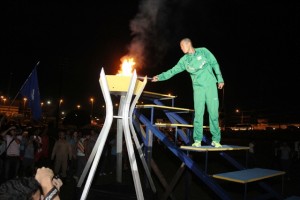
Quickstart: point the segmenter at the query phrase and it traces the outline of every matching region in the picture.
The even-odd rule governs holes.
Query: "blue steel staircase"
[[[183,164],[187,167],[222,200],[229,200],[233,199],[228,192],[226,192],[212,176],[208,175],[206,169],[204,171],[187,153],[187,152],[179,147],[164,134],[160,129],[160,125],[154,122],[155,113],[158,109],[162,111],[169,120],[171,124],[180,124],[179,128],[176,128],[176,137],[179,137],[184,144],[188,146],[192,145],[192,136],[191,125],[179,115],[183,113],[188,113],[193,114],[193,110],[189,109],[179,108],[174,107],[174,100],[175,96],[165,95],[161,95],[156,93],[146,92],[145,91],[141,98],[152,103],[153,104],[143,104],[137,105],[134,111],[133,122],[134,126],[144,145],[145,156],[150,168],[151,167],[152,153],[151,154],[152,148],[153,136],[157,137],[177,158],[181,160]],[[259,182],[260,187],[264,189],[269,194],[265,195],[267,198],[272,197],[276,199],[284,199],[282,195],[273,190],[269,185],[263,182]],[[248,169],[232,157],[223,151],[220,151],[219,154],[238,170]],[[164,100],[172,100],[172,106],[166,106],[161,102]],[[207,144],[212,143],[204,135],[203,142]],[[170,195],[172,188],[168,188],[169,192],[167,195]],[[182,127],[184,127],[186,131],[183,131]]]

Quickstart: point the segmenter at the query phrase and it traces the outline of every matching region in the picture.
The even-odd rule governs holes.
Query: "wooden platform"
[[[233,145],[222,145],[222,147],[218,148],[211,146],[203,146],[199,147],[187,146],[181,146],[180,149],[191,151],[201,151],[199,152],[208,151],[224,151],[241,150],[249,150],[249,147]]]
[[[292,196],[285,199],[286,200],[300,200],[300,196]]]
[[[153,104],[143,104],[141,105],[136,105],[136,108],[153,108],[162,110],[166,110],[179,112],[191,112],[191,113],[195,111],[192,109],[184,108],[176,107],[168,106],[164,106]]]
[[[147,91],[143,91],[142,96],[145,97],[149,97],[162,100],[171,99],[173,99],[177,97],[177,96],[166,94],[158,93]]]
[[[254,168],[252,169],[248,169],[237,171],[230,172],[217,174],[213,175],[214,178],[222,179],[223,180],[235,182],[245,184],[251,182],[262,180],[267,178],[276,177],[274,176],[284,175],[285,173],[284,171],[280,171],[268,169],[258,168]]]
[[[165,128],[172,127],[182,127],[180,128],[184,127],[187,128],[191,128],[195,127],[191,124],[178,124],[164,123],[155,123],[155,126],[160,127],[167,127]]]

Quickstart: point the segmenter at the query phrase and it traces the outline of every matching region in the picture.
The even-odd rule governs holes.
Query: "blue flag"
[[[23,87],[20,92],[22,95],[28,99],[28,104],[31,109],[32,117],[34,120],[38,120],[41,119],[42,115],[42,112],[40,100],[40,95],[38,81],[37,72],[36,67],[35,67],[32,72],[27,79],[24,84]]]

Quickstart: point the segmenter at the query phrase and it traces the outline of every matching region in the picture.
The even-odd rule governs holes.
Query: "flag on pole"
[[[35,120],[37,120],[41,119],[42,115],[42,112],[40,100],[40,95],[38,82],[37,71],[36,69],[38,64],[37,64],[25,82],[22,87],[20,93],[25,97],[28,99],[28,104],[31,109],[32,114],[32,118]]]

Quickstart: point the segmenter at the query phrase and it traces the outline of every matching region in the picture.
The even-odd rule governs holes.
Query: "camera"
[[[54,176],[53,179],[59,179],[60,177],[58,174]]]

